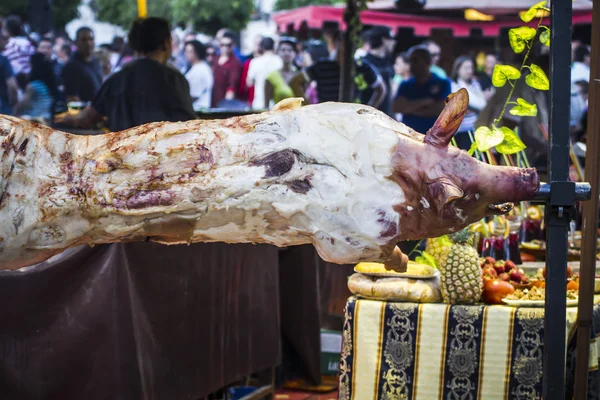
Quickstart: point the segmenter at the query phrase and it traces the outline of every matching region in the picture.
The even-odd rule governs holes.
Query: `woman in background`
[[[190,68],[185,75],[190,87],[190,92],[193,102],[193,106],[195,110],[210,108],[213,83],[213,77],[212,70],[206,61],[206,48],[202,43],[197,40],[193,40],[185,43],[184,52],[186,59],[190,66]]]
[[[49,61],[46,60],[44,55],[40,53],[35,53],[30,57],[31,69],[27,86],[26,86],[22,97],[15,107],[14,111],[15,115],[30,117],[34,119],[51,120],[54,102],[58,96],[58,91],[52,65]]]
[[[451,76],[452,93],[462,88],[466,89],[469,95],[469,101],[468,110],[455,136],[457,147],[464,150],[469,150],[471,143],[468,132],[475,130],[475,126],[479,112],[485,108],[487,101],[492,95],[491,90],[483,91],[478,80],[475,77],[473,60],[467,56],[461,56],[456,59],[454,64]]]
[[[293,63],[296,57],[296,39],[289,37],[281,37],[278,47],[277,53],[282,60],[283,64],[281,69],[272,73],[267,76],[265,84],[265,99],[269,108],[284,99],[289,98],[294,96],[293,91],[289,85],[289,83],[296,73],[297,69]]]

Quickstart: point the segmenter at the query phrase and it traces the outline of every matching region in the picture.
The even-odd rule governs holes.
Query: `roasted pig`
[[[532,199],[539,185],[536,170],[491,166],[480,162],[448,144],[464,116],[469,99],[465,90],[452,95],[434,127],[424,136],[365,105],[331,103],[302,107],[299,99],[286,100],[267,113],[215,121],[192,121],[176,123],[152,123],[120,132],[96,136],[75,136],[12,117],[0,115],[0,269],[15,269],[39,262],[75,245],[147,240],[169,244],[201,242],[262,243],[285,246],[313,243],[322,259],[336,264],[378,260],[401,272],[406,266],[407,258],[395,245],[402,240],[438,236],[463,227],[491,213],[506,212],[505,202]]]

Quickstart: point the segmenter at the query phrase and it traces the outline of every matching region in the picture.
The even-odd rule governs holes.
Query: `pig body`
[[[335,263],[382,261],[398,271],[405,268],[407,258],[396,248],[397,241],[433,236],[456,230],[490,213],[489,203],[530,198],[538,187],[535,172],[485,166],[457,149],[438,144],[449,131],[439,126],[434,140],[415,132],[374,109],[361,105],[331,103],[300,108],[298,100],[289,100],[269,113],[220,121],[191,121],[183,123],[156,123],[102,136],[78,137],[10,117],[0,119],[1,160],[0,209],[0,268],[13,269],[39,262],[70,246],[145,239],[168,244],[200,242],[263,243],[285,246],[313,243],[322,258]],[[452,106],[452,101],[446,113],[462,114],[462,104]],[[496,179],[496,184],[482,184],[479,177]],[[510,193],[495,190],[505,180]]]

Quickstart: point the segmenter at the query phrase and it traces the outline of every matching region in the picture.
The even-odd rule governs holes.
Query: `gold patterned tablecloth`
[[[346,307],[340,370],[339,400],[402,399],[431,400],[436,399],[541,399],[543,364],[543,308],[517,308],[505,306],[464,306],[440,304],[395,303],[360,299],[351,296]],[[590,347],[590,398],[597,398],[598,380],[598,344],[594,338]],[[570,306],[567,310],[567,338],[573,339],[578,309]],[[596,306],[594,312],[594,332],[600,332],[600,308]],[[567,363],[574,365],[573,340],[571,340]]]

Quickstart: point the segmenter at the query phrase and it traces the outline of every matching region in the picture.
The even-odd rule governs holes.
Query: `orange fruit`
[[[578,290],[579,288],[579,284],[578,282],[573,280],[569,280],[567,286],[567,290]]]

